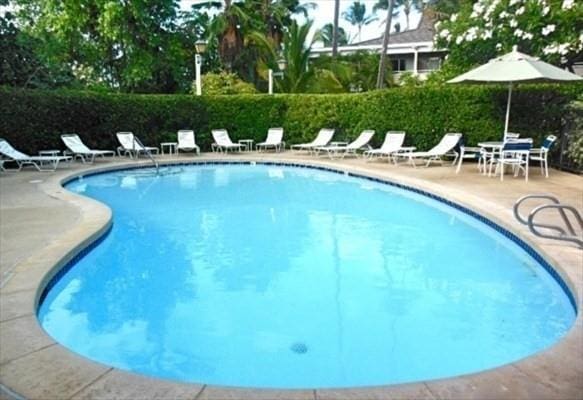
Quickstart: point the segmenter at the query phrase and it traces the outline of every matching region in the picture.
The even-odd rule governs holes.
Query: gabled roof
[[[424,9],[422,16],[417,28],[395,33],[391,33],[389,41],[390,44],[400,44],[426,42],[433,42],[435,31],[434,25],[436,21],[434,12],[429,9]],[[377,38],[351,44],[351,46],[359,46],[382,45],[383,39],[383,35]]]

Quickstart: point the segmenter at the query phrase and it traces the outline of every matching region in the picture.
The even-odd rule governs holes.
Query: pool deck
[[[75,163],[54,173],[38,172],[30,168],[18,173],[0,173],[0,399],[227,399],[525,399],[583,399],[583,318],[579,312],[574,326],[563,339],[549,349],[519,361],[484,372],[445,379],[398,385],[348,389],[277,390],[244,389],[197,384],[187,384],[150,378],[122,371],[78,356],[57,343],[43,331],[34,315],[39,292],[53,274],[82,248],[99,236],[110,225],[111,211],[104,205],[64,190],[59,183],[66,177],[88,170],[118,167],[132,163],[124,158],[113,161],[99,161],[92,166]],[[583,304],[583,251],[573,244],[535,237],[513,218],[512,206],[520,196],[536,193],[552,193],[564,203],[583,211],[583,177],[553,170],[549,179],[542,178],[537,168],[531,168],[530,182],[525,183],[523,178],[505,177],[505,181],[480,175],[473,164],[465,164],[460,175],[448,164],[415,169],[405,165],[397,166],[378,161],[367,163],[360,159],[332,160],[287,152],[281,153],[245,153],[237,155],[204,154],[199,157],[188,155],[159,157],[163,161],[261,160],[315,164],[398,182],[432,192],[476,211],[512,231],[542,254],[563,278],[574,294],[579,310]],[[558,222],[558,216],[547,213],[544,220]],[[539,202],[532,201],[524,209],[527,214]]]

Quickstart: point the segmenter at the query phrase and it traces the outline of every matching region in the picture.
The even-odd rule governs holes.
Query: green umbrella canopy
[[[511,100],[512,87],[513,83],[550,82],[557,82],[578,81],[583,80],[582,78],[574,74],[542,61],[537,58],[518,52],[515,45],[512,52],[490,60],[489,62],[448,81],[448,83],[509,83],[509,90],[504,137],[508,131],[509,116]]]

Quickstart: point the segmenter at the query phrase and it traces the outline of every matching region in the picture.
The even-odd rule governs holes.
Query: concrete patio
[[[123,371],[88,360],[71,352],[57,343],[43,331],[36,319],[36,304],[42,288],[54,273],[84,247],[104,232],[111,222],[111,212],[106,206],[88,198],[78,196],[63,189],[60,182],[65,178],[92,169],[108,169],[130,164],[128,159],[117,159],[88,166],[77,162],[52,174],[28,169],[18,173],[0,173],[0,399],[26,398],[37,399],[160,399],[354,399],[358,398],[375,399],[583,399],[583,319],[580,312],[574,326],[564,339],[545,351],[511,364],[484,372],[447,379],[381,387],[349,389],[281,390],[243,389],[157,380]],[[583,251],[573,244],[538,238],[513,218],[512,206],[520,196],[536,193],[549,193],[583,211],[583,177],[554,170],[548,180],[541,176],[537,168],[532,168],[529,182],[507,175],[504,182],[478,174],[474,164],[465,164],[458,175],[450,165],[415,168],[376,161],[368,163],[360,159],[333,160],[288,153],[244,153],[236,155],[204,154],[198,158],[188,155],[159,157],[161,161],[250,160],[271,160],[314,164],[394,181],[431,192],[468,207],[512,231],[537,250],[559,273],[572,291],[580,310],[583,303]],[[560,224],[558,214],[546,213],[544,220]],[[524,209],[529,211],[540,202],[533,201]]]

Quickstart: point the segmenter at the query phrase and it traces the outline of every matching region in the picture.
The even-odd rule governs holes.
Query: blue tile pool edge
[[[551,276],[556,281],[567,296],[576,314],[578,314],[577,302],[574,294],[563,278],[549,262],[529,244],[512,232],[490,219],[467,207],[438,195],[418,188],[397,182],[367,175],[324,166],[295,162],[234,160],[230,161],[218,160],[214,161],[198,160],[191,161],[162,163],[160,167],[170,167],[196,165],[264,165],[315,169],[367,180],[410,191],[433,199],[456,209],[472,217],[494,229],[510,240],[517,244],[539,263]],[[36,304],[37,312],[48,293],[58,281],[65,274],[83,257],[104,240],[111,231],[113,223],[110,223],[108,227],[92,241],[84,247],[80,247],[76,253],[50,278],[43,288]],[[140,169],[147,169],[154,168],[149,164],[144,165],[124,166],[117,168],[110,168],[94,171],[88,171],[65,178],[60,182],[63,187],[70,182],[87,177],[122,171]]]

